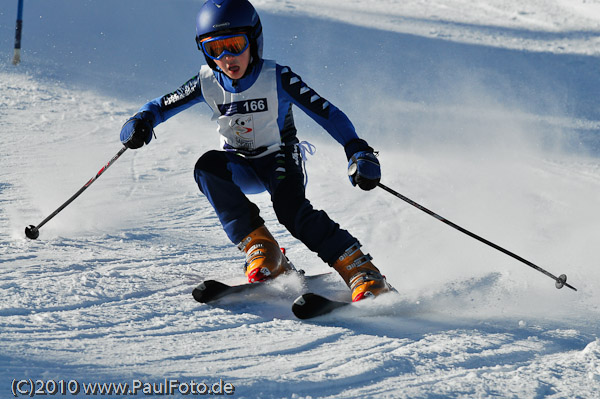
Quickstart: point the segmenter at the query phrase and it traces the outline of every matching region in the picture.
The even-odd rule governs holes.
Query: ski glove
[[[128,148],[133,149],[141,148],[144,144],[149,144],[153,135],[153,121],[151,113],[147,112],[142,112],[136,114],[125,122],[121,130],[120,135],[121,142]]]
[[[381,173],[380,164],[374,153],[371,151],[359,151],[350,158],[348,166],[348,172],[349,178],[354,187],[357,185],[364,190],[371,190],[375,188],[381,179]]]

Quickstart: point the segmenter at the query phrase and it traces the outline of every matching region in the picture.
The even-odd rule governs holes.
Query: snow
[[[295,115],[301,138],[316,144],[318,153],[308,159],[309,199],[358,237],[399,292],[306,323],[293,318],[289,304],[305,289],[296,278],[283,278],[252,296],[209,306],[194,302],[190,290],[205,278],[242,283],[242,256],[228,241],[210,207],[193,182],[192,170],[198,156],[219,144],[207,106],[197,106],[156,128],[157,138],[146,148],[128,151],[72,204],[41,228],[38,241],[24,238],[24,226],[39,223],[90,179],[122,147],[117,137],[122,123],[146,101],[173,90],[195,73],[203,60],[194,43],[194,17],[202,1],[112,0],[105,1],[25,1],[21,65],[11,66],[16,0],[0,9],[0,130],[0,396],[9,397],[13,379],[158,384],[166,379],[233,384],[238,398],[600,398],[600,271],[597,266],[600,213],[599,69],[600,2],[591,0],[385,1],[326,0],[301,2],[256,0],[265,30],[265,56],[290,66],[323,96],[347,112],[362,136],[379,150],[385,184],[456,223],[558,275],[565,272],[578,291],[556,289],[550,278],[456,231],[381,190],[366,192],[351,187],[346,176],[346,161],[341,147],[298,110]],[[268,224],[295,264],[313,274],[329,268],[279,226],[265,194],[253,196]],[[340,278],[333,275],[309,288],[335,298],[349,296]]]

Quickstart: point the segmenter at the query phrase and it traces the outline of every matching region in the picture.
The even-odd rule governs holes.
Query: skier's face
[[[244,76],[248,67],[250,59],[250,48],[247,48],[243,53],[238,56],[235,56],[227,54],[223,56],[220,60],[213,60],[216,64],[226,75],[232,79],[239,79]]]

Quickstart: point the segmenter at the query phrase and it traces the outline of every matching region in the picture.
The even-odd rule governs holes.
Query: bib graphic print
[[[246,116],[241,116],[230,120],[229,124],[234,133],[235,137],[235,143],[234,147],[238,148],[242,148],[251,150],[255,148],[255,135],[253,119],[253,115],[248,115]]]
[[[278,104],[276,74],[276,66],[274,61],[265,60],[260,73],[255,83],[245,91],[238,93],[231,93],[222,88],[214,76],[214,72],[207,66],[203,66],[200,73],[202,92],[205,100],[213,111],[212,119],[217,121],[217,130],[221,137],[221,147],[226,150],[238,152],[250,158],[262,156],[277,150],[281,145],[281,139],[277,121]]]

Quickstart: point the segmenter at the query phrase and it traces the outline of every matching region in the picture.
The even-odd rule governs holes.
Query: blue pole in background
[[[20,63],[21,36],[22,34],[23,12],[23,0],[18,0],[18,10],[16,24],[15,38],[14,55],[12,63],[16,65]]]

